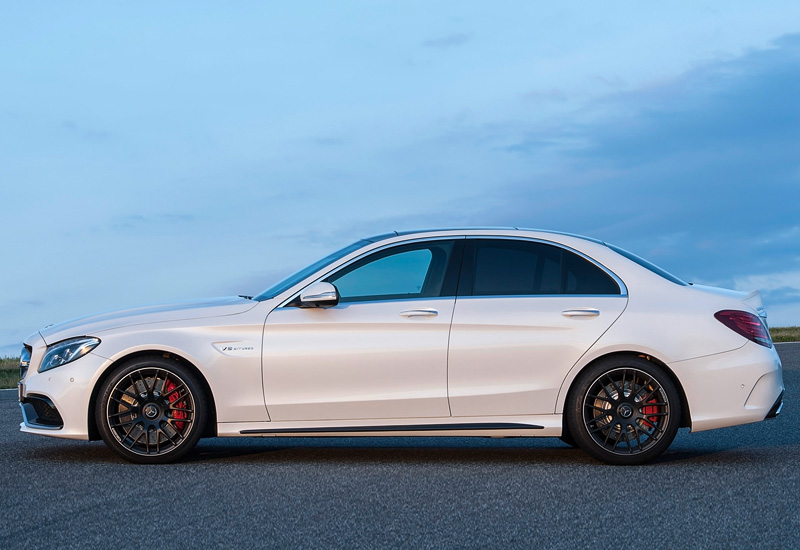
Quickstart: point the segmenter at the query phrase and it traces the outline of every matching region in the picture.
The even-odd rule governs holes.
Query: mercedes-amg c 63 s
[[[359,241],[296,273],[254,297],[234,297],[112,312],[49,326],[27,337],[22,352],[19,392],[24,432],[73,439],[103,439],[113,451],[133,462],[159,463],[177,460],[206,436],[425,436],[560,437],[598,459],[615,464],[641,464],[664,453],[681,427],[699,431],[759,421],[778,415],[783,397],[782,367],[768,332],[760,292],[747,293],[689,284],[631,253],[597,240],[553,232],[511,229],[473,229],[393,233]]]

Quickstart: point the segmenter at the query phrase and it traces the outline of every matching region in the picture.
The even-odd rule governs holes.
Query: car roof
[[[510,232],[519,231],[527,231],[573,237],[603,245],[607,244],[601,240],[573,233],[550,230],[517,227],[487,226],[485,227],[458,227],[427,229],[395,231],[366,238],[364,240],[375,243],[387,239],[400,236],[437,232],[479,231],[483,230],[490,231],[506,231]]]

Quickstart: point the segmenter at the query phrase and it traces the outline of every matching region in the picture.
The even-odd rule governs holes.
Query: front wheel
[[[662,368],[640,357],[626,357],[604,360],[592,366],[577,379],[569,398],[567,412],[569,429],[577,444],[590,455],[609,464],[621,465],[640,464],[650,461],[664,452],[672,442],[679,427],[681,406],[679,393],[670,378]]]
[[[177,460],[194,447],[203,433],[207,407],[205,395],[201,386],[191,372],[176,361],[161,357],[144,357],[131,360],[116,369],[101,387],[96,406],[96,421],[103,440],[117,454],[130,461],[140,463],[167,463]]]

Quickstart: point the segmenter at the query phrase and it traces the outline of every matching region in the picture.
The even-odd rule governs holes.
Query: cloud
[[[772,302],[784,304],[800,304],[800,289],[793,287],[784,286],[776,289],[765,291],[765,298]]]
[[[427,40],[422,43],[423,47],[439,49],[448,49],[462,46],[472,40],[472,33],[454,33],[441,37]]]
[[[380,231],[430,226],[516,226],[552,229],[589,235],[620,245],[693,282],[743,289],[763,288],[766,307],[784,311],[800,292],[800,280],[790,275],[800,270],[800,101],[800,34],[783,37],[767,49],[750,51],[734,59],[709,61],[684,74],[621,93],[615,91],[572,112],[526,123],[527,103],[518,101],[518,116],[482,121],[472,117],[440,122],[437,132],[396,153],[398,173],[436,189],[437,178],[464,181],[459,193],[446,199],[429,199],[413,213],[397,209],[394,215],[384,212],[365,224]],[[773,276],[768,285],[759,277]],[[339,227],[344,234],[355,228]]]
[[[146,215],[140,214],[133,214],[120,216],[116,218],[110,223],[110,227],[116,231],[122,231],[126,232],[133,231],[141,231],[148,228],[160,227],[172,225],[189,223],[195,221],[195,216],[188,214],[150,214]]]
[[[527,101],[538,102],[548,101],[563,102],[569,99],[570,95],[568,92],[562,89],[554,88],[543,90],[533,90],[522,94],[522,98]]]
[[[71,133],[89,141],[104,141],[110,138],[111,134],[106,131],[82,128],[72,120],[64,120],[61,125],[62,128]]]
[[[800,270],[754,275],[734,278],[734,287],[739,290],[744,290],[761,289],[766,299],[775,302],[779,302],[787,304],[792,303],[800,303]]]
[[[494,190],[488,207],[473,214],[478,222],[550,228],[590,234],[633,250],[691,280],[720,281],[731,286],[734,278],[754,273],[781,273],[800,268],[800,100],[800,34],[781,38],[772,49],[752,51],[734,60],[711,62],[667,82],[605,98],[564,119],[556,126],[530,126],[504,149],[511,162],[530,162],[532,175]],[[537,164],[545,155],[550,165],[545,171]]]
[[[312,144],[322,147],[336,147],[341,146],[346,144],[350,141],[340,137],[322,136],[312,138]]]
[[[30,307],[40,307],[46,305],[42,300],[33,298],[35,299],[16,299],[7,301],[3,304],[3,308]]]
[[[4,344],[0,344],[0,357],[5,358],[12,358],[19,357],[22,346],[21,340],[19,343]]]

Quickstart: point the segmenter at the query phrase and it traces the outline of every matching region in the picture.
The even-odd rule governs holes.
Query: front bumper
[[[36,395],[29,395],[26,397],[20,395],[20,406],[22,410],[23,418],[23,424],[33,428],[49,430],[57,430],[63,428],[63,420],[56,407],[51,400],[44,396]]]
[[[90,415],[89,407],[92,389],[108,360],[90,353],[71,363],[40,373],[36,369],[38,363],[32,363],[24,379],[20,382],[19,395],[23,419],[19,429],[23,432],[70,439],[89,439],[88,423]]]

